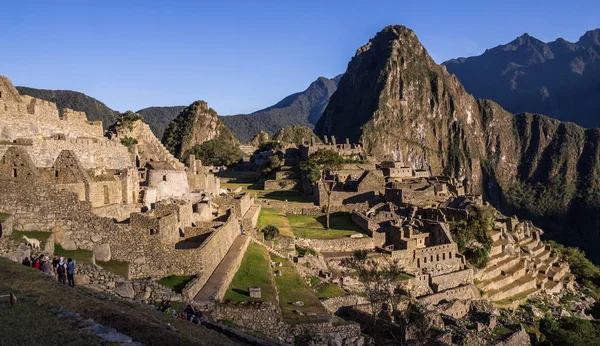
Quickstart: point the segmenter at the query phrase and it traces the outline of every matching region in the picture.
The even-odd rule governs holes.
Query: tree
[[[270,156],[263,164],[261,172],[262,176],[266,177],[271,173],[276,170],[281,166],[281,161],[278,155],[274,154],[274,155]]]
[[[403,289],[398,283],[407,278],[407,274],[405,273],[397,260],[386,259],[385,261],[377,260],[368,258],[368,252],[364,250],[358,250],[354,252],[352,257],[346,257],[341,261],[341,265],[353,271],[363,286],[370,304],[374,330],[377,336],[381,331],[376,322],[378,315],[381,319],[385,312],[389,313],[390,317],[398,314],[398,305],[400,301],[407,298],[411,298],[410,293]],[[392,331],[387,331],[392,337],[396,338]]]
[[[322,186],[327,194],[326,219],[326,228],[330,229],[330,218],[331,196],[336,183],[337,173],[342,167],[344,160],[338,152],[331,150],[321,149],[310,155],[308,161],[300,163],[300,168],[307,172],[308,179],[313,183],[317,183]],[[332,175],[332,179],[327,179],[328,174]]]
[[[272,240],[276,237],[277,237],[279,233],[279,229],[275,226],[271,225],[266,225],[262,230],[262,231],[264,235],[264,239],[268,241]]]

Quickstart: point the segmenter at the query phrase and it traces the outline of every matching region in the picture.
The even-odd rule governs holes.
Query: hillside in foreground
[[[81,288],[72,289],[33,269],[28,268],[4,258],[0,258],[0,295],[15,293],[18,299],[16,307],[12,309],[7,299],[0,300],[0,345],[104,345],[113,344],[101,339],[82,327],[82,320],[93,319],[94,323],[111,328],[130,337],[136,342],[147,345],[236,345],[231,340],[213,331],[186,321],[176,319],[166,314],[156,312],[148,307],[137,303],[125,301],[112,296]],[[72,315],[79,314],[80,319]]]

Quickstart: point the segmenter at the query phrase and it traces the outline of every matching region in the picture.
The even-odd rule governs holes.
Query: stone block
[[[65,250],[72,251],[77,249],[76,243],[72,240],[67,239],[63,239],[60,243],[61,247]]]
[[[126,281],[116,286],[115,291],[116,294],[122,297],[132,299],[135,297],[135,292],[131,281]]]
[[[249,290],[250,297],[260,299],[261,297],[261,287],[255,286],[251,286],[247,289]]]
[[[90,277],[87,275],[82,275],[76,274],[75,276],[74,274],[74,279],[75,285],[89,285],[90,283]]]
[[[111,257],[111,252],[110,245],[108,244],[102,244],[94,247],[94,250],[93,250],[96,260],[106,262],[106,261],[110,261]]]
[[[95,235],[91,236],[92,243],[93,242],[95,243],[101,240],[102,239],[101,236],[98,235]]]

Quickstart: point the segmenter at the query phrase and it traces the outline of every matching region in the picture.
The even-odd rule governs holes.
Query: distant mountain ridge
[[[26,95],[56,103],[59,109],[68,108],[78,111],[86,112],[88,119],[92,121],[102,121],[104,130],[115,122],[119,113],[111,109],[103,103],[96,99],[85,94],[79,92],[68,90],[54,90],[38,89],[20,86],[16,86],[17,89],[21,95]]]
[[[249,142],[256,134],[262,130],[273,136],[282,128],[293,126],[306,126],[312,129],[321,116],[331,96],[337,88],[341,75],[339,75],[331,79],[324,77],[320,77],[316,80],[305,90],[286,97],[274,105],[250,114],[241,114],[230,116],[224,116],[220,118],[232,131],[236,137],[242,142]]]
[[[524,34],[507,44],[488,49],[480,56],[453,59],[443,63],[449,73],[456,75],[466,90],[477,98],[490,99],[498,103],[511,112],[528,112],[544,114],[563,121],[571,121],[588,128],[600,126],[600,28],[585,33],[577,42],[573,43],[561,38],[551,42],[545,43],[528,34]]]
[[[159,140],[162,138],[165,131],[170,122],[181,112],[187,107],[185,106],[168,106],[166,107],[150,107],[139,110],[135,112],[143,116],[144,122],[148,124],[154,134]]]
[[[316,80],[305,90],[288,96],[274,105],[250,114],[242,114],[219,117],[232,132],[237,139],[242,142],[248,142],[258,133],[262,130],[273,136],[282,128],[292,126],[306,126],[312,129],[321,116],[328,103],[330,97],[335,91],[342,75],[339,75],[331,79],[324,77],[320,77]],[[119,112],[112,110],[103,103],[85,94],[68,90],[47,90],[24,87],[16,87],[21,94],[27,95],[57,103],[59,108],[69,108],[87,113],[89,120],[101,120],[106,130],[116,121]],[[187,106],[159,106],[141,109],[136,112],[141,115],[157,138],[161,139],[167,127]]]

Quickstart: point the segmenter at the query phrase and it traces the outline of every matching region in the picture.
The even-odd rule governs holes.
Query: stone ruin
[[[201,161],[191,157],[187,168],[171,155],[151,133],[145,124],[138,122],[127,133],[116,134],[110,139],[104,136],[101,122],[89,122],[84,113],[65,109],[59,112],[55,104],[19,94],[6,77],[0,77],[0,211],[1,238],[0,253],[14,248],[6,237],[13,230],[35,230],[52,232],[51,240],[66,250],[84,249],[92,251],[98,260],[115,260],[129,263],[128,279],[159,278],[171,275],[192,275],[196,278],[185,291],[191,300],[203,286],[224,257],[243,227],[250,229],[256,225],[260,208],[250,196],[238,195],[231,197],[232,201],[217,197],[220,192],[219,179],[213,175],[215,168],[203,166]],[[139,137],[139,144],[129,148],[121,144],[120,138],[126,135]]]

